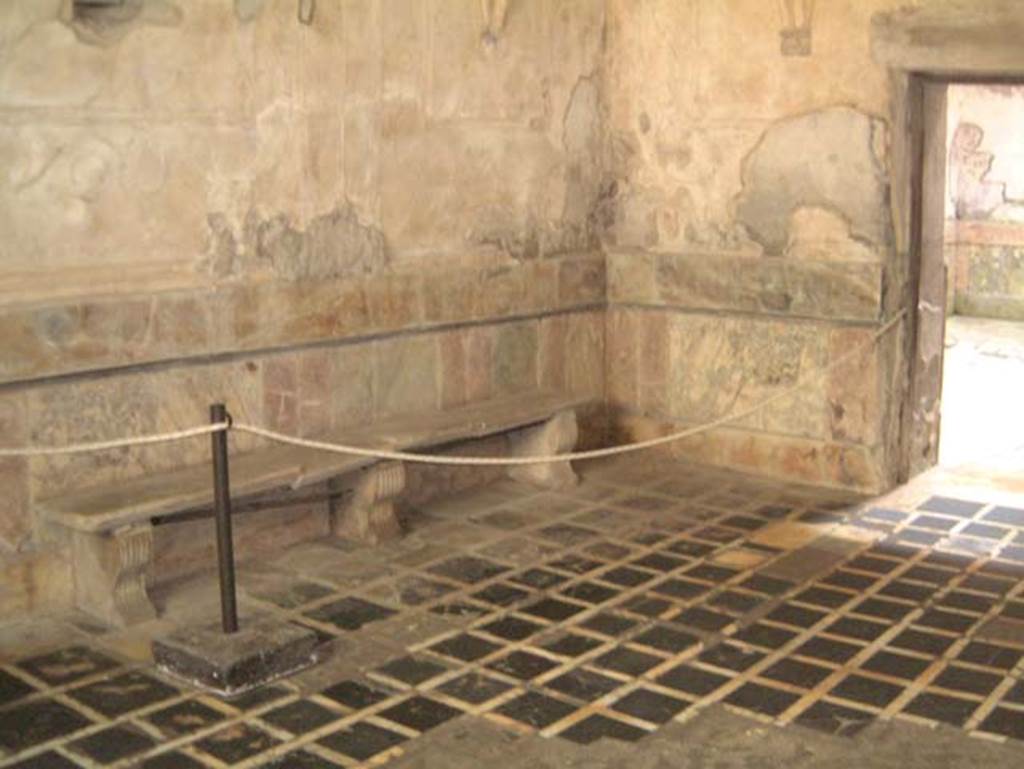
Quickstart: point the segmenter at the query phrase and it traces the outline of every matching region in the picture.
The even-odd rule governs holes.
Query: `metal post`
[[[222,430],[211,434],[218,561],[221,599],[222,628],[225,634],[231,634],[238,630],[231,513],[231,504],[227,442],[227,432]],[[229,422],[229,416],[224,404],[215,404],[210,407],[211,424]]]

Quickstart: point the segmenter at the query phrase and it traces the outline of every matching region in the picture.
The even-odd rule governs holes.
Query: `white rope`
[[[171,432],[89,443],[75,444],[58,447],[40,447],[0,448],[0,457],[43,456],[95,452],[142,445],[146,445],[180,440],[220,432],[230,429],[230,422],[223,422]]]
[[[269,440],[290,445],[333,453],[383,460],[442,465],[469,466],[510,466],[531,465],[602,458],[643,450],[678,441],[747,418],[774,403],[799,391],[807,383],[799,378],[794,385],[744,410],[730,414],[709,422],[653,439],[601,449],[553,455],[541,455],[525,457],[461,457],[431,455],[381,449],[372,449],[300,438],[244,423],[233,423],[232,429],[262,437]],[[815,372],[809,380],[823,376],[871,348],[906,316],[907,310],[903,309],[877,330],[867,342],[856,347]]]

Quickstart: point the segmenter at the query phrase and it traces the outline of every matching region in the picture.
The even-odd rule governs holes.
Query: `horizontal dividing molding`
[[[404,272],[390,271],[359,278],[331,278],[220,285],[189,291],[146,293],[0,309],[0,386],[147,366],[221,360],[346,341],[365,341],[394,334],[443,330],[467,325],[520,320],[604,306],[606,298],[604,254],[596,253],[587,256],[469,267],[442,267]]]
[[[682,311],[711,312],[734,315],[763,316],[866,325],[874,323],[881,317],[885,278],[885,267],[877,262],[813,261],[761,256],[689,254],[657,254],[646,252],[615,252],[608,255],[608,296],[610,304],[670,308]]]
[[[873,329],[880,325],[880,319],[870,320],[855,320],[836,318],[827,318],[729,310],[705,309],[682,307],[660,304],[649,304],[629,302],[620,302],[607,304],[609,310],[624,309],[704,317],[716,317],[749,320],[753,322],[771,323],[786,322],[797,324],[817,326],[824,328],[854,328]]]
[[[555,310],[468,321],[420,326],[388,332],[374,333],[288,345],[229,351],[218,353],[176,357],[141,363],[64,373],[0,383],[0,392],[76,380],[98,379],[125,374],[155,372],[186,366],[212,365],[309,350],[339,348],[389,340],[415,337],[489,326],[499,326],[595,312],[603,312],[608,308],[605,302],[594,302]]]

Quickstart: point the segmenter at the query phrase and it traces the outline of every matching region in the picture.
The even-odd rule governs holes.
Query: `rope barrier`
[[[45,456],[94,452],[174,441],[230,430],[230,422],[222,422],[178,431],[97,442],[76,444],[59,447],[0,448],[0,457]]]
[[[832,371],[875,345],[908,314],[904,308],[878,329],[869,340],[814,372],[807,379],[799,378],[794,385],[741,411],[729,414],[709,422],[652,439],[601,449],[551,455],[520,457],[443,456],[382,449],[373,449],[301,438],[249,424],[227,421],[177,431],[98,442],[75,444],[59,447],[0,448],[0,457],[46,456],[94,452],[174,441],[233,430],[261,437],[274,442],[322,451],[382,460],[441,465],[474,466],[520,466],[602,458],[649,449],[688,438],[746,418],[799,391],[808,383]]]
[[[235,422],[233,429],[280,443],[322,451],[382,460],[441,465],[468,466],[520,466],[603,458],[647,449],[675,442],[746,418],[802,389],[808,383],[799,379],[796,384],[746,409],[706,423],[653,439],[601,449],[560,454],[523,457],[453,457],[366,448],[294,437],[256,426]],[[907,310],[903,309],[876,331],[868,341],[836,359],[814,373],[813,377],[821,377],[872,347],[906,316]]]

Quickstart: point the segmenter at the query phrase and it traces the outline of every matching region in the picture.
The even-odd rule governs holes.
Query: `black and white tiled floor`
[[[878,720],[943,724],[994,740],[1024,740],[1024,509],[938,496],[886,508],[836,492],[798,487],[693,466],[646,462],[598,466],[577,489],[554,494],[507,483],[438,503],[409,515],[410,534],[400,542],[372,549],[320,542],[292,549],[272,562],[242,569],[243,607],[276,613],[316,630],[324,643],[325,662],[315,669],[228,702],[193,692],[124,655],[114,633],[80,625],[54,645],[0,658],[0,767],[321,767],[375,765],[397,758],[459,719],[482,718],[510,735],[531,733],[581,746],[603,739],[634,743],[718,703],[755,720],[853,738]]]

